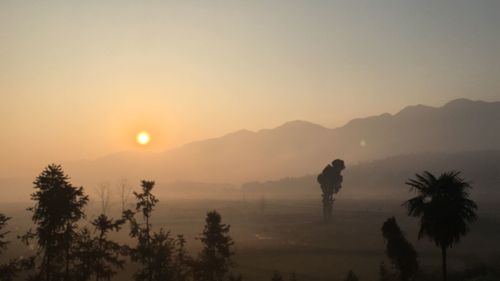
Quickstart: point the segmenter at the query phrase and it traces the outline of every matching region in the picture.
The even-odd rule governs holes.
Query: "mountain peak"
[[[443,108],[462,108],[467,107],[473,105],[478,105],[488,103],[480,100],[472,100],[464,98],[459,98],[461,99],[456,99],[449,102],[444,105]]]
[[[418,114],[424,111],[426,111],[435,109],[437,109],[433,107],[420,104],[416,105],[414,105],[408,106],[404,108],[395,115],[396,116],[407,115]]]
[[[320,125],[310,122],[302,120],[292,120],[294,121],[289,121],[275,128],[275,130],[278,129],[278,130],[287,129],[307,129],[311,128],[316,129],[326,129],[326,128]]]

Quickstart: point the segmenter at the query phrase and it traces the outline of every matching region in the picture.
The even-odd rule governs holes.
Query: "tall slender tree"
[[[133,192],[137,200],[135,212],[128,210],[123,214],[129,221],[131,225],[130,236],[137,239],[138,242],[135,248],[131,248],[131,254],[132,260],[140,264],[141,266],[134,275],[134,279],[138,281],[173,281],[179,276],[176,266],[176,240],[170,236],[170,232],[161,229],[157,232],[152,230],[151,218],[152,212],[158,201],[152,193],[154,185],[154,181],[142,181],[142,193]],[[136,212],[142,214],[142,221],[137,220],[135,217]],[[183,248],[185,240],[182,245]]]
[[[460,177],[460,172],[455,171],[445,172],[438,177],[427,171],[422,174],[416,174],[416,179],[410,179],[405,183],[410,186],[410,190],[418,194],[404,203],[407,209],[408,215],[420,218],[420,228],[418,238],[427,237],[433,241],[437,246],[441,248],[442,256],[442,277],[444,281],[447,281],[447,249],[460,241],[461,237],[465,236],[469,231],[470,227],[469,225],[477,219],[476,211],[478,206],[469,198],[470,184]]]
[[[135,275],[135,279],[139,281],[142,280],[152,281],[154,273],[153,262],[153,249],[151,246],[151,242],[153,238],[151,231],[152,226],[150,221],[153,210],[158,201],[152,192],[155,182],[143,180],[141,183],[142,192],[140,193],[134,191],[133,193],[137,201],[136,204],[135,212],[130,211],[126,211],[125,215],[131,224],[130,237],[137,238],[138,242],[136,248],[132,249],[132,259],[142,265],[142,266]],[[135,213],[141,213],[143,221],[139,222],[135,217]]]
[[[325,222],[329,222],[331,219],[333,207],[334,200],[333,196],[341,190],[343,178],[341,173],[345,168],[344,160],[339,159],[335,159],[332,163],[328,165],[323,169],[322,173],[318,175],[317,180],[320,185],[322,192],[323,213],[323,217]]]
[[[70,281],[71,249],[76,237],[77,222],[81,219],[85,217],[84,208],[88,201],[88,197],[85,195],[82,187],[75,187],[69,182],[69,178],[63,171],[60,165],[51,164],[46,167],[34,182],[35,192],[31,195],[31,199],[35,202],[35,206],[28,209],[33,213],[32,219],[36,226],[34,237],[37,242],[39,250],[39,254],[42,258],[42,262],[39,268],[39,273],[38,280],[50,281],[57,280]]]
[[[204,246],[195,265],[195,281],[224,281],[230,270],[234,265],[232,258],[234,254],[232,247],[234,243],[231,237],[229,236],[230,226],[222,223],[221,215],[215,210],[207,213],[205,226],[200,239]]]
[[[397,223],[395,218],[391,217],[385,221],[381,229],[386,245],[386,254],[394,267],[398,273],[399,281],[405,281],[414,280],[418,271],[419,265],[416,252],[401,230]]]

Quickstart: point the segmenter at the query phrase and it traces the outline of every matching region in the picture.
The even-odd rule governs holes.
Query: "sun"
[[[137,143],[144,146],[148,144],[150,144],[149,143],[151,139],[150,134],[148,132],[142,131],[137,134],[136,139]]]

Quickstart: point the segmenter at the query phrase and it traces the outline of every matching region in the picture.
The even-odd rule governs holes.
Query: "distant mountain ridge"
[[[112,155],[91,161],[67,163],[68,171],[74,178],[98,180],[113,178],[149,178],[167,181],[188,181],[238,183],[256,180],[265,180],[316,173],[334,158],[342,158],[348,164],[376,160],[403,154],[424,153],[442,153],[481,150],[500,150],[500,102],[489,102],[458,99],[450,102],[441,107],[433,107],[420,105],[407,107],[393,115],[387,113],[371,117],[352,120],[342,127],[331,129],[312,123],[298,120],[289,122],[273,129],[264,129],[256,132],[242,130],[217,138],[194,142],[175,149],[160,153],[140,154],[125,153]]]

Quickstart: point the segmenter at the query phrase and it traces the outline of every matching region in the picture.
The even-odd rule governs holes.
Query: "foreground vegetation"
[[[204,273],[199,275],[200,268],[196,266],[197,262],[201,260],[204,247],[199,250],[199,254],[191,256],[187,253],[185,246],[186,241],[180,242],[183,240],[176,236],[172,237],[169,231],[162,230],[157,227],[153,226],[150,220],[146,218],[144,211],[151,207],[150,217],[154,217],[154,210],[156,206],[154,202],[154,197],[151,192],[153,188],[149,189],[144,187],[151,186],[152,182],[143,182],[141,192],[135,194],[136,199],[136,203],[142,202],[139,207],[137,203],[135,207],[128,211],[128,216],[118,217],[117,221],[110,218],[106,220],[111,223],[103,223],[104,221],[100,215],[95,217],[97,218],[91,221],[100,220],[103,226],[107,224],[114,225],[119,225],[119,227],[113,227],[109,234],[115,233],[115,231],[120,230],[122,234],[126,233],[131,237],[131,233],[133,232],[134,224],[141,228],[140,232],[145,236],[142,237],[147,237],[146,233],[148,233],[146,219],[152,226],[148,228],[151,236],[150,245],[157,245],[149,250],[149,253],[154,254],[151,256],[160,256],[159,260],[161,261],[163,257],[170,257],[169,263],[160,263],[158,274],[162,279],[151,279],[152,280],[180,280],[175,278],[183,278],[199,280],[210,274]],[[145,255],[143,259],[146,262],[140,262],[140,260],[136,260],[131,263],[132,259],[131,253],[141,245],[140,240],[144,241],[148,241],[148,239],[138,239],[139,236],[134,237],[135,243],[125,243],[128,245],[119,245],[124,247],[125,251],[118,251],[117,254],[112,256],[117,257],[125,261],[126,266],[123,271],[133,274],[136,280],[150,280],[148,279],[136,279],[141,277],[136,273],[141,272],[146,273],[144,278],[149,278],[148,272],[155,272],[154,269],[149,262],[157,259],[150,256]],[[242,271],[247,276],[248,269],[243,267],[249,264],[240,259],[238,263],[239,267],[234,267],[235,264],[233,260],[235,256],[231,255],[227,262],[229,270],[215,279],[211,280],[235,279],[239,278],[235,270],[237,269]],[[300,280],[306,280],[310,279],[302,274],[293,275],[292,272],[301,269],[298,267],[293,268],[293,266],[288,270],[283,271],[283,265],[288,263],[289,259],[283,259],[275,264],[275,268],[279,269],[283,272],[282,277],[285,281],[296,277]],[[87,243],[87,245],[99,245],[99,241],[104,244],[102,241],[112,242],[114,240],[109,238],[107,234],[103,237],[101,237],[101,232],[96,229],[89,229],[87,235],[91,239],[83,239],[80,241],[95,241]],[[386,280],[399,280],[398,269],[392,266],[391,260],[387,259],[385,263],[388,272]],[[333,279],[341,280],[342,279],[355,277],[362,280],[364,278],[358,278],[357,274],[359,267],[353,264],[354,273],[348,274],[348,270],[345,270],[343,276],[334,277]],[[186,265],[184,268],[185,275],[182,277],[177,277],[170,274],[172,269],[180,264]],[[308,224],[310,227],[316,224],[318,228],[307,230],[312,232],[323,231],[320,229],[336,229],[331,226],[314,221]],[[424,272],[420,271],[414,276],[418,280],[434,280],[435,278]],[[38,255],[36,259],[35,267],[27,271],[32,275],[40,271],[41,259]],[[66,269],[65,264],[66,266],[64,255],[60,259],[62,262],[63,266],[56,265],[57,270],[61,272],[56,275],[64,276]],[[74,269],[78,268],[78,264],[76,261],[81,258],[73,259],[72,256],[68,271],[71,275]],[[110,263],[110,267],[113,271],[122,274],[119,276],[124,276],[121,272],[122,270],[120,266],[115,266]],[[341,221],[333,220],[332,225],[339,227],[348,226]],[[106,280],[108,278],[101,274],[98,278],[96,274],[89,276],[89,278],[94,279]],[[300,246],[292,243],[290,249],[301,251]],[[78,235],[83,230],[80,225],[76,225],[75,231]],[[246,254],[244,249],[238,249],[238,255],[242,254],[242,258],[244,258]],[[144,253],[148,253],[147,243],[143,243],[142,249],[145,249]],[[98,247],[88,247],[88,249],[94,249],[94,253],[99,254]],[[451,280],[466,280],[464,279],[458,279],[464,276],[455,276]],[[177,257],[178,255],[183,256],[182,260],[179,264]],[[229,249],[235,249],[231,239]],[[74,247],[84,249],[86,248],[81,246],[86,244],[84,243]],[[165,249],[165,251],[158,251],[157,253],[153,253],[155,249]],[[269,272],[268,279],[270,280],[274,275]],[[293,233],[300,233],[300,228],[297,228]],[[180,251],[180,244],[183,244],[184,250]],[[88,259],[91,260],[95,260],[95,264],[100,264],[97,259]],[[161,239],[154,240],[155,234]],[[273,225],[273,221],[268,221],[269,225]],[[230,250],[231,254],[234,254],[234,250]],[[173,253],[168,255],[162,255],[165,253]],[[135,265],[131,267],[127,264],[132,264]],[[50,279],[53,280],[65,280],[63,279]],[[138,199],[138,196],[142,198],[142,201]],[[296,216],[293,221],[297,222]],[[82,254],[88,251],[81,251]],[[380,224],[384,220],[379,220]],[[290,222],[291,227],[294,223]],[[269,255],[270,256],[274,256],[274,253]],[[266,210],[261,210],[262,212],[266,212]],[[229,227],[227,227],[227,231],[229,232]],[[336,267],[334,263],[331,266]],[[472,276],[469,271],[469,277]],[[70,226],[66,225],[65,229]],[[379,258],[375,257],[375,258],[380,260],[380,255]],[[163,231],[164,235],[160,235]],[[111,235],[112,237],[116,237],[115,235]],[[203,242],[201,238],[199,242]],[[80,272],[83,270],[75,270]],[[476,272],[476,276],[480,273]],[[218,276],[214,272],[214,276]],[[69,279],[73,281],[77,279]],[[198,269],[198,274],[195,273]],[[43,279],[35,279],[38,280],[45,280]],[[204,233],[200,236],[203,237]],[[280,276],[281,273],[277,272]],[[124,231],[128,229],[130,231]],[[21,275],[24,279],[24,275]],[[74,278],[72,276],[68,278]],[[362,227],[359,228],[361,231]],[[491,275],[492,273],[487,273]],[[155,274],[152,276],[154,278]]]

